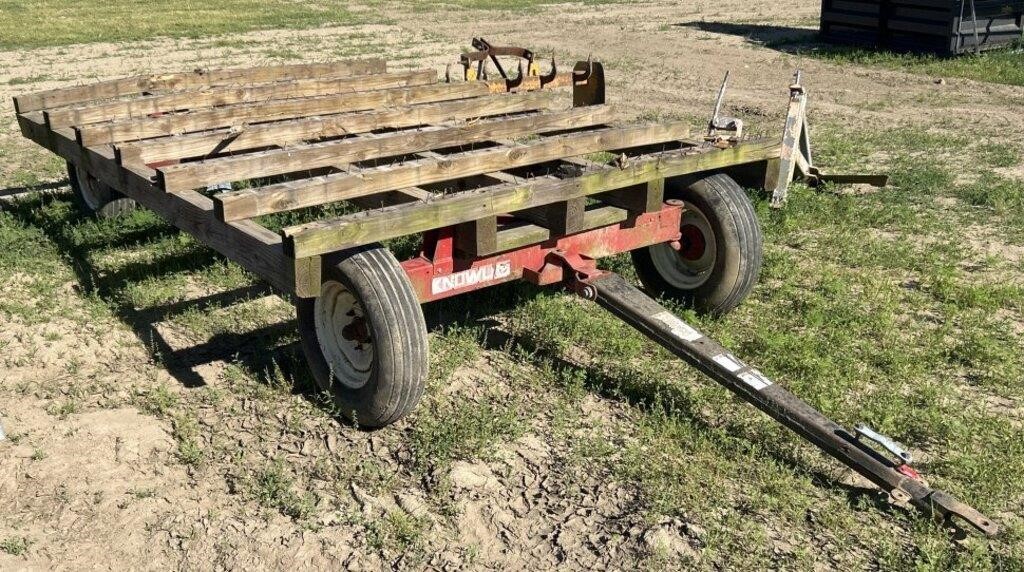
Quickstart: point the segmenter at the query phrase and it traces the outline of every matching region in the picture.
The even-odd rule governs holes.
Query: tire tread
[[[412,411],[423,394],[428,368],[428,350],[426,326],[419,303],[401,267],[390,251],[379,245],[370,245],[342,255],[325,263],[325,277],[348,283],[358,296],[369,321],[374,337],[374,366],[371,378],[364,387],[357,390],[332,385],[317,341],[313,315],[313,300],[300,300],[296,303],[303,348],[318,384],[325,389],[331,388],[343,415],[365,427],[382,427],[395,422]]]
[[[763,261],[763,235],[754,208],[744,190],[730,176],[723,174],[716,174],[677,185],[671,194],[673,198],[694,199],[707,204],[709,212],[702,213],[710,220],[715,219],[727,236],[719,239],[728,241],[738,249],[736,276],[730,284],[725,276],[711,276],[708,283],[692,290],[683,290],[675,287],[661,277],[651,259],[649,247],[631,252],[638,277],[645,288],[654,295],[677,299],[703,313],[722,315],[734,309],[748,296],[756,284]],[[714,272],[719,273],[717,266]]]

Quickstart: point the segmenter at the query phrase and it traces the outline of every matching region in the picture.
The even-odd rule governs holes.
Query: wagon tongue
[[[986,535],[997,535],[999,526],[973,508],[942,491],[931,489],[910,466],[911,456],[896,442],[860,424],[853,432],[839,425],[791,393],[777,385],[759,370],[747,364],[614,273],[597,270],[592,259],[557,251],[551,254],[550,263],[564,269],[567,288],[585,298],[594,301],[640,332],[822,450],[868,479],[900,503],[910,503],[927,514],[956,526],[955,518],[962,519]],[[881,448],[893,458],[885,455],[875,447]]]

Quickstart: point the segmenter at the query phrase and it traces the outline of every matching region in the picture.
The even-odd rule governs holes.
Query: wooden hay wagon
[[[21,96],[14,100],[22,134],[66,159],[76,196],[83,207],[106,217],[141,204],[296,299],[302,332],[316,377],[339,392],[341,405],[366,426],[386,425],[413,409],[427,369],[426,334],[418,304],[525,277],[541,284],[560,282],[557,272],[538,276],[548,251],[572,249],[593,258],[679,241],[683,207],[666,203],[665,180],[692,174],[699,179],[728,167],[768,161],[780,155],[780,142],[750,142],[722,149],[689,139],[690,125],[680,122],[618,126],[613,108],[604,104],[601,64],[579,64],[577,70],[509,79],[439,82],[436,70],[388,71],[382,59],[135,77]],[[706,302],[722,312],[735,305],[755,282],[761,237],[744,192],[721,175],[707,180],[741,213],[735,229],[750,248],[731,289]],[[345,201],[352,211],[271,231],[262,223],[268,215]],[[714,265],[704,253],[710,213],[687,227],[687,248],[698,276]],[[399,263],[380,242],[418,232],[425,236],[421,255]],[[665,245],[647,266],[672,270],[674,251]],[[605,164],[584,159],[602,153],[615,158]]]
[[[572,70],[543,75],[529,50],[495,47],[476,39],[477,52],[463,55],[462,81],[439,82],[436,70],[390,71],[377,59],[141,76],[25,95],[14,100],[22,134],[67,160],[73,194],[84,209],[106,217],[143,205],[295,299],[302,345],[317,383],[334,397],[343,412],[364,427],[387,426],[413,410],[423,391],[428,362],[427,333],[420,304],[519,279],[541,285],[560,284],[608,309],[647,336],[885,490],[940,518],[958,517],[990,535],[999,527],[970,507],[926,485],[910,467],[910,457],[892,441],[864,427],[844,429],[687,324],[619,276],[596,269],[597,258],[629,252],[648,294],[678,298],[704,312],[727,313],[745,298],[756,282],[761,263],[762,234],[752,204],[736,178],[768,187],[781,197],[796,168],[813,179],[823,178],[810,166],[800,81],[791,89],[791,113],[783,140],[744,140],[741,121],[713,118],[708,135],[693,139],[685,122],[622,125],[604,98],[603,66],[579,61]],[[400,262],[381,242],[408,235],[423,235],[419,255]],[[498,56],[521,59],[519,75],[512,77],[499,64]],[[298,217],[275,232],[267,226],[285,211]],[[488,79],[487,61],[496,66],[501,77]]]

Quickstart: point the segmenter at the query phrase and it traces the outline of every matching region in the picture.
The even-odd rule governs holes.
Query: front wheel
[[[69,162],[67,166],[70,185],[75,197],[75,201],[82,210],[103,219],[112,218],[137,209],[137,203],[133,200],[126,197],[108,185],[97,179],[90,174],[83,168]]]
[[[637,274],[643,286],[653,295],[677,300],[703,313],[722,316],[732,310],[749,295],[757,281],[762,262],[763,236],[753,206],[743,189],[729,175],[718,174],[696,179],[666,180],[666,198],[681,200],[685,206],[680,228],[681,238],[678,244],[661,244],[636,250],[631,253]]]
[[[402,268],[388,249],[375,245],[340,254],[324,263],[324,275],[319,296],[314,299],[299,299],[296,304],[299,331],[303,349],[313,375],[319,387],[330,394],[341,414],[362,427],[381,427],[393,423],[413,410],[423,393],[428,369],[428,347],[426,326],[420,305]]]

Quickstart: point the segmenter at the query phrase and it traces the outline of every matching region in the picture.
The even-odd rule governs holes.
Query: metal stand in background
[[[884,175],[851,174],[845,175],[823,174],[813,163],[807,112],[808,98],[806,90],[802,85],[802,72],[798,70],[795,75],[794,82],[790,87],[790,100],[780,157],[778,161],[770,162],[765,181],[766,189],[772,193],[770,205],[776,208],[782,207],[786,201],[790,184],[796,177],[799,171],[800,178],[810,186],[817,187],[825,183],[846,184],[866,184],[882,188],[888,184],[888,177]]]
[[[969,3],[971,13],[972,27],[974,39],[974,51],[975,55],[979,55],[981,51],[980,38],[978,28],[977,12],[975,2],[975,0],[961,0],[960,13],[960,17],[958,22],[957,41],[962,49],[963,45],[963,23],[965,7]]]

